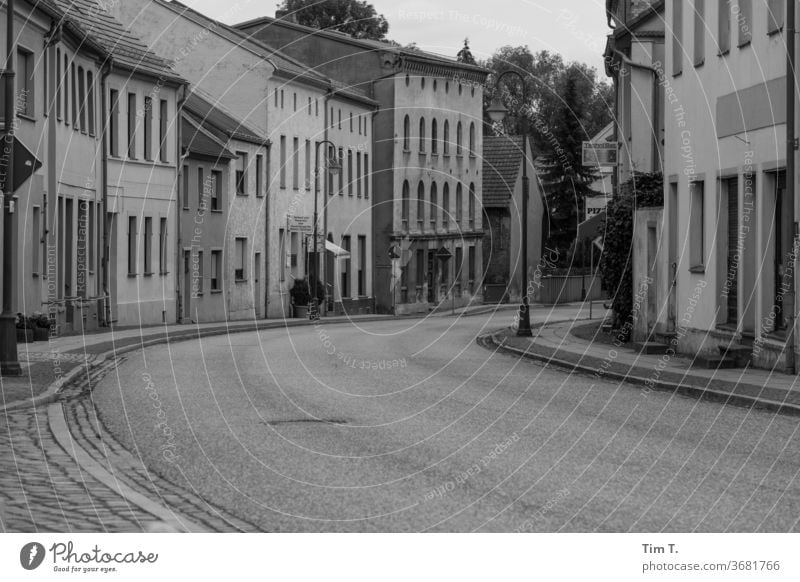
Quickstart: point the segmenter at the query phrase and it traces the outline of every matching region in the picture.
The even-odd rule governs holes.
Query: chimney
[[[281,20],[288,22],[297,23],[296,17],[294,13],[289,13],[291,11],[278,9],[275,13],[275,18]]]

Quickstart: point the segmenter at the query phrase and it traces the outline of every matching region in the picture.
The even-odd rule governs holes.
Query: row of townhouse
[[[664,170],[664,207],[636,213],[634,285],[637,289],[650,279],[636,326],[639,339],[658,337],[704,363],[734,362],[795,372],[796,299],[797,191],[795,125],[790,134],[787,122],[797,118],[796,74],[787,62],[793,43],[787,43],[787,34],[794,34],[798,23],[786,24],[795,7],[783,0],[752,2],[748,0],[666,1],[651,2],[608,2],[609,16],[616,25],[606,52],[609,71],[617,80],[619,140],[623,150],[621,174],[626,168]],[[635,160],[639,147],[656,146],[663,145],[656,167],[640,167]],[[652,105],[657,115],[643,115]]]
[[[48,312],[59,334],[105,325],[132,325],[291,316],[290,290],[296,279],[308,278],[316,263],[328,298],[324,309],[335,313],[427,311],[443,301],[458,306],[481,300],[483,271],[482,108],[486,69],[445,57],[302,27],[288,20],[265,18],[231,28],[177,2],[150,0],[103,3],[96,0],[17,2],[17,138],[31,153],[36,170],[19,189],[18,250],[15,254],[16,312]],[[309,234],[317,216],[317,245]]]

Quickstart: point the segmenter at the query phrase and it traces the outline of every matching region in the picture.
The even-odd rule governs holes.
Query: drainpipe
[[[103,66],[100,79],[101,91],[101,104],[103,119],[103,124],[101,140],[102,194],[103,240],[102,271],[102,282],[104,302],[103,317],[106,326],[111,326],[111,308],[109,264],[110,260],[109,233],[110,229],[108,207],[108,180],[107,176],[108,160],[108,136],[110,116],[107,100],[107,88],[106,81],[111,72],[113,65],[113,59],[109,56]]]
[[[795,52],[796,10],[794,0],[785,3],[787,7],[786,20],[786,47],[787,53],[786,70],[787,80],[786,84],[787,92],[786,133],[787,137],[786,152],[786,184],[789,203],[788,214],[792,223],[792,249],[789,255],[791,262],[787,270],[786,283],[788,290],[784,301],[789,307],[788,335],[786,345],[786,374],[796,374],[795,353],[795,313],[796,309],[795,300],[795,280],[794,271],[796,264],[795,248],[797,248],[798,226],[795,215],[795,116],[795,84],[796,80],[795,65]]]
[[[658,71],[652,66],[633,61],[623,53],[617,49],[613,49],[615,54],[626,64],[631,67],[649,71],[653,77],[653,92],[652,119],[654,124],[653,133],[652,171],[660,170],[659,155],[659,131],[658,122],[659,118],[658,97]]]
[[[181,277],[183,272],[183,265],[182,240],[181,227],[182,205],[181,194],[186,195],[180,191],[183,183],[183,172],[184,162],[189,153],[182,154],[182,110],[187,96],[186,85],[181,85],[177,92],[178,96],[175,121],[176,125],[176,185],[175,189],[176,195],[176,215],[175,222],[177,251],[175,265],[176,313],[176,323],[181,323],[183,319],[182,308]]]
[[[321,189],[323,193],[323,228],[322,239],[327,242],[328,224],[329,184],[330,176],[326,165],[326,169],[323,175],[323,188]],[[328,130],[329,124],[328,115],[329,109],[328,105],[333,93],[330,89],[326,93],[323,101],[325,114],[324,117],[325,127],[323,135],[323,141],[328,141]],[[322,254],[323,288],[326,299],[324,308],[324,312],[327,316],[327,294],[328,290],[327,285],[327,251],[324,250]],[[335,313],[335,295],[336,283],[334,280],[331,290],[331,301],[334,306],[334,315]],[[315,170],[319,175],[319,163]],[[338,157],[338,151],[334,151],[334,156]],[[321,258],[316,254],[318,262]],[[331,118],[330,123],[334,123]],[[340,159],[338,163],[343,163]],[[314,241],[316,245],[318,241]],[[314,249],[316,253],[318,249]],[[323,242],[323,249],[325,243]]]
[[[46,38],[45,48],[48,61],[48,90],[46,96],[46,108],[49,113],[47,123],[48,142],[47,147],[47,186],[42,199],[42,213],[44,217],[45,231],[44,229],[45,257],[43,280],[48,280],[51,274],[49,269],[50,225],[55,223],[55,214],[52,222],[49,217],[48,200],[48,194],[57,201],[56,152],[56,116],[55,97],[57,93],[56,86],[61,80],[56,77],[57,60],[56,55],[56,45],[61,41],[61,24],[53,21]],[[50,301],[46,290],[42,288],[41,293],[43,302]],[[48,302],[48,317],[52,308]],[[53,204],[53,209],[57,209],[57,204]]]

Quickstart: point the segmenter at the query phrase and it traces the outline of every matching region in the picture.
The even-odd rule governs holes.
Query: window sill
[[[776,29],[772,30],[767,31],[768,36],[774,36],[779,34],[783,32],[783,25],[782,25]]]
[[[33,274],[32,272],[32,277],[36,278],[40,278],[38,277],[40,276],[38,272],[34,272]]]
[[[695,69],[702,68],[705,63],[705,61],[704,59],[694,63],[694,67]]]
[[[748,40],[742,43],[738,44],[737,43],[737,48],[742,49],[750,45],[752,41],[750,40]]]
[[[127,276],[129,278],[137,278],[138,276],[138,274],[136,273],[128,273]]]
[[[213,295],[217,294],[221,294],[222,292],[222,290],[220,289],[213,289],[209,292]]]
[[[248,193],[238,192],[237,191],[236,196],[241,197],[246,197],[250,195]]]
[[[724,57],[730,54],[730,49],[727,49],[723,51],[718,51],[717,56],[720,57]]]
[[[167,271],[161,271],[160,273],[159,271],[159,276],[165,276],[169,275],[169,272]]]
[[[247,283],[248,281],[248,279],[244,278],[246,279],[236,279],[235,282],[236,284]]]
[[[16,112],[16,117],[28,121],[35,123],[37,121],[34,117],[24,113]]]
[[[697,265],[689,267],[689,272],[695,274],[704,274],[706,269],[704,265]]]
[[[142,274],[144,275],[142,276],[147,277],[151,277],[155,274],[152,272],[146,272]]]
[[[211,212],[217,214],[222,214],[223,212],[223,210],[219,209],[211,209]]]

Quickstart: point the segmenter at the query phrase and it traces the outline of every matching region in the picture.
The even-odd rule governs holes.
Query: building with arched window
[[[374,119],[374,188],[373,211],[376,308],[381,313],[427,312],[441,304],[458,306],[481,300],[482,247],[483,233],[481,205],[482,189],[482,168],[477,154],[481,151],[483,136],[483,86],[489,70],[452,58],[298,25],[287,15],[280,18],[261,18],[236,25],[239,30],[277,46],[296,59],[313,65],[315,70],[346,85],[361,89],[380,104]],[[461,186],[463,208],[456,208],[450,191]],[[471,214],[468,195],[470,183],[473,187],[474,210]],[[417,204],[410,204],[409,188],[417,190]],[[434,192],[442,196],[436,208],[432,208]],[[464,143],[464,127],[469,131],[469,151]],[[455,216],[468,217],[457,226]],[[456,143],[452,143],[451,125],[455,129]]]

